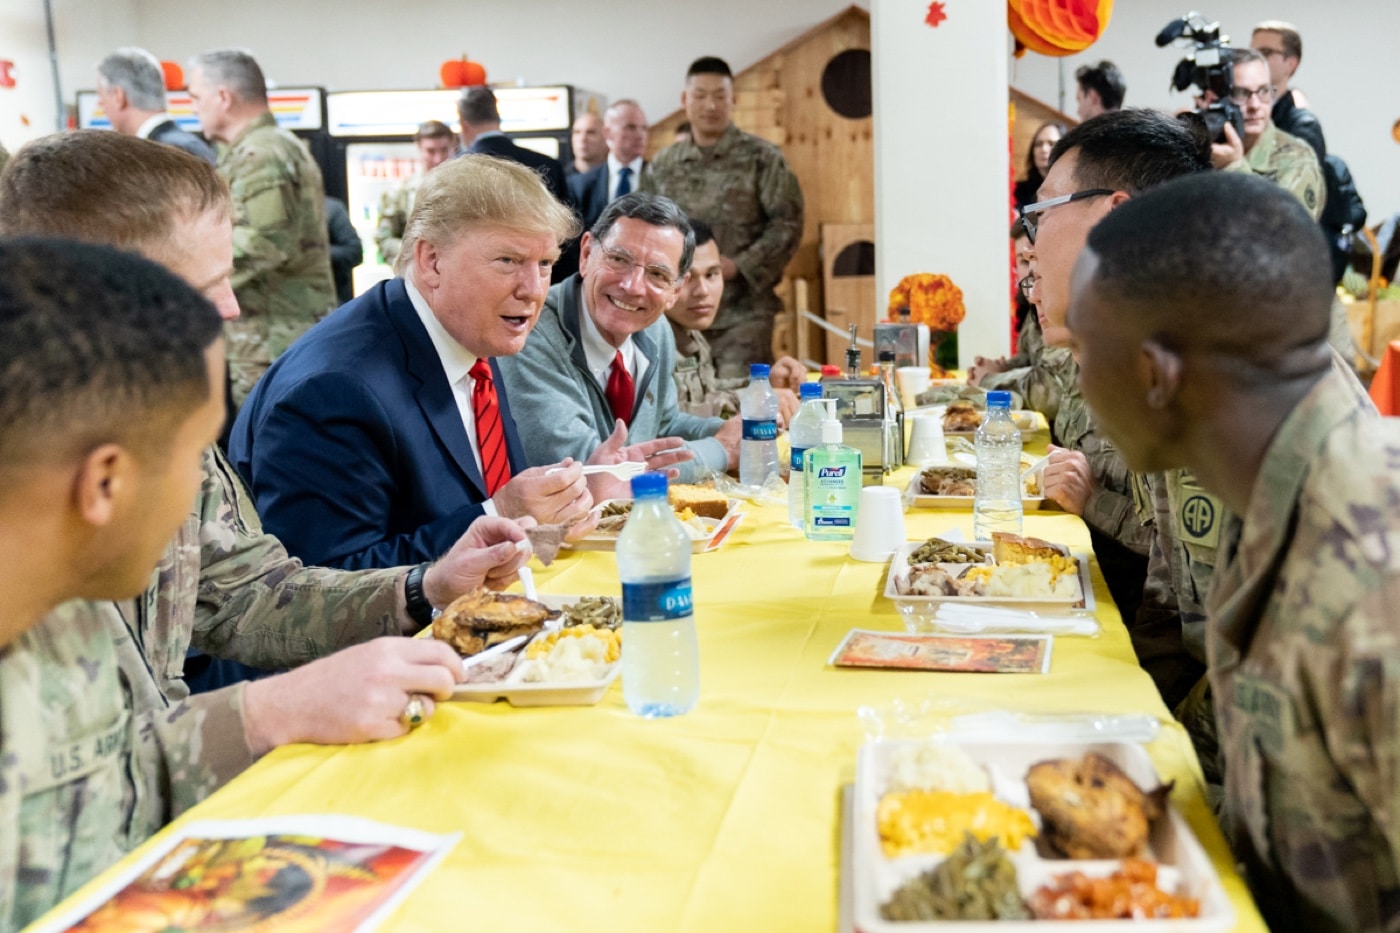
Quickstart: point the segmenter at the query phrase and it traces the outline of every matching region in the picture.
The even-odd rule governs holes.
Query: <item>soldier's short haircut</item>
[[[177,221],[213,213],[232,219],[232,203],[227,182],[204,160],[177,148],[113,132],[81,130],[55,134],[30,142],[13,155],[0,176],[0,235],[54,236],[134,250],[156,260],[167,259],[194,245],[175,241]]]
[[[684,240],[678,273],[683,275],[689,270],[696,245],[696,236],[690,221],[682,210],[671,200],[661,195],[639,192],[634,192],[615,199],[609,203],[590,230],[590,235],[595,242],[603,243],[619,219],[625,218],[634,219],[658,227],[673,227],[682,233]]]
[[[428,120],[419,125],[413,136],[414,142],[426,139],[438,139],[451,137],[455,135],[453,129],[443,122],[436,120]]]
[[[1051,167],[1070,150],[1076,151],[1074,179],[1079,188],[1103,188],[1135,194],[1180,176],[1210,170],[1210,139],[1199,119],[1192,121],[1181,120],[1154,110],[1136,108],[1104,113],[1070,129],[1056,144],[1050,156]]]
[[[136,109],[146,111],[164,111],[167,106],[163,70],[158,60],[148,51],[135,47],[123,47],[104,57],[97,65],[97,73],[107,85],[124,90],[129,104]]]
[[[262,70],[249,51],[241,49],[218,49],[204,52],[193,57],[190,62],[191,68],[201,70],[207,79],[217,86],[225,87],[238,99],[248,103],[267,104],[267,92],[265,79]]]
[[[1126,94],[1126,84],[1121,71],[1114,63],[1108,60],[1102,60],[1096,64],[1081,66],[1076,72],[1076,79],[1080,87],[1085,91],[1092,90],[1097,92],[1102,106],[1109,111],[1120,109]]]
[[[711,74],[723,76],[732,80],[733,74],[728,64],[723,59],[713,56],[703,56],[692,62],[686,72],[687,79],[697,74]]]
[[[1127,201],[1106,216],[1089,234],[1088,246],[1099,259],[1094,275],[1095,290],[1115,307],[1138,317],[1164,344],[1178,350],[1189,347],[1266,366],[1272,358],[1326,341],[1335,289],[1327,243],[1320,228],[1293,194],[1265,178],[1241,173],[1207,172],[1176,180]]]
[[[194,409],[208,401],[210,390],[204,352],[221,334],[221,319],[212,305],[181,279],[149,260],[108,247],[56,239],[24,237],[0,240],[0,472],[22,466],[68,463],[104,443],[119,443],[145,462],[167,451],[177,427]]]
[[[698,248],[715,240],[715,236],[712,228],[706,221],[692,217],[688,220],[694,233],[695,243],[695,247]]]
[[[556,200],[539,174],[519,163],[482,154],[469,154],[448,160],[424,176],[405,227],[394,269],[401,276],[412,268],[416,244],[420,240],[443,248],[477,227],[491,225],[526,234],[547,234],[561,244],[579,235],[580,227],[573,210]]]
[[[1301,36],[1296,26],[1292,23],[1280,20],[1266,20],[1254,26],[1253,33],[1268,31],[1278,33],[1280,37],[1280,44],[1285,55],[1301,59],[1303,53]]]
[[[464,89],[459,98],[457,106],[460,121],[472,125],[500,123],[500,116],[496,97],[490,88],[483,86],[474,86]]]

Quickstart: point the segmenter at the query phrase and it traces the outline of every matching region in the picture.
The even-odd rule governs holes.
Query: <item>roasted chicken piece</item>
[[[1164,785],[1149,793],[1142,790],[1112,761],[1096,753],[1089,753],[1079,760],[1060,759],[1041,762],[1031,767],[1026,778],[1033,808],[1040,813],[1042,820],[1041,839],[1059,853],[1073,859],[1115,859],[1141,855],[1145,849],[1151,825],[1164,814],[1166,797],[1172,785]]]
[[[479,587],[454,601],[433,623],[433,637],[447,642],[464,657],[474,655],[487,648],[520,635],[533,635],[541,631],[546,621],[558,616],[558,612],[523,596],[499,593]]]

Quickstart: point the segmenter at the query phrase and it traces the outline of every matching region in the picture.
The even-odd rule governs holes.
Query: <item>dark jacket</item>
[[[213,165],[217,165],[217,155],[211,146],[198,136],[182,129],[173,120],[166,120],[153,128],[148,138],[152,141],[180,148],[203,159]]]
[[[433,560],[445,553],[484,510],[481,505],[488,497],[460,411],[433,344],[408,297],[403,279],[379,283],[313,327],[273,364],[248,395],[233,429],[229,459],[250,487],[266,530],[280,538],[290,553],[310,564],[345,568],[390,567]],[[527,467],[498,366],[493,362],[509,459],[514,473]]]

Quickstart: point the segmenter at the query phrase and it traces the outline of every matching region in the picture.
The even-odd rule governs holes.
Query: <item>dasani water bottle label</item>
[[[686,618],[693,614],[692,588],[691,579],[687,577],[681,580],[661,583],[649,583],[623,584],[623,618],[628,622],[662,622]]]

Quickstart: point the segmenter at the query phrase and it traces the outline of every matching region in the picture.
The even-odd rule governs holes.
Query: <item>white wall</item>
[[[1128,87],[1128,106],[1189,107],[1189,97],[1168,91],[1172,71],[1185,52],[1179,47],[1156,48],[1154,38],[1168,21],[1192,8],[1219,22],[1234,45],[1247,47],[1254,24],[1266,18],[1294,22],[1304,39],[1304,57],[1293,83],[1305,92],[1323,127],[1329,149],[1348,162],[1373,224],[1400,210],[1400,146],[1392,139],[1392,127],[1400,117],[1400,61],[1395,44],[1400,34],[1400,3],[1395,0],[1353,0],[1331,4],[1308,0],[1197,0],[1179,4],[1118,0],[1104,36],[1083,55],[1064,58],[1066,93],[1063,109],[1074,115],[1074,72],[1080,65],[1110,58],[1123,70]],[[1058,60],[1029,53],[1012,63],[1011,85],[1055,106],[1058,99]]]
[[[716,0],[700,5],[641,0],[390,0],[245,0],[236,4],[192,3],[187,0],[119,0],[132,9],[129,38],[162,58],[184,63],[194,53],[218,46],[244,46],[254,53],[270,79],[284,85],[320,85],[334,90],[436,88],[441,62],[466,54],[485,65],[492,82],[568,83],[612,97],[636,97],[653,120],[678,108],[685,68],[694,58],[711,53],[725,58],[736,71],[750,65],[813,26],[851,5],[849,0],[802,0],[801,4]],[[66,89],[92,87],[91,65],[116,44],[113,30],[89,16],[89,9],[107,5],[108,0],[69,0],[59,45]],[[42,0],[25,0],[39,8]]]
[[[990,1],[960,8],[936,30],[922,26],[927,0],[876,0],[872,24],[875,160],[877,309],[904,275],[927,272],[947,275],[962,289],[967,316],[958,330],[959,356],[965,366],[977,355],[995,358],[1009,351],[1008,307],[1007,186],[1009,177],[1006,105],[1006,6]],[[956,144],[950,144],[948,126],[957,126]],[[938,115],[923,119],[900,118],[909,114]]]

